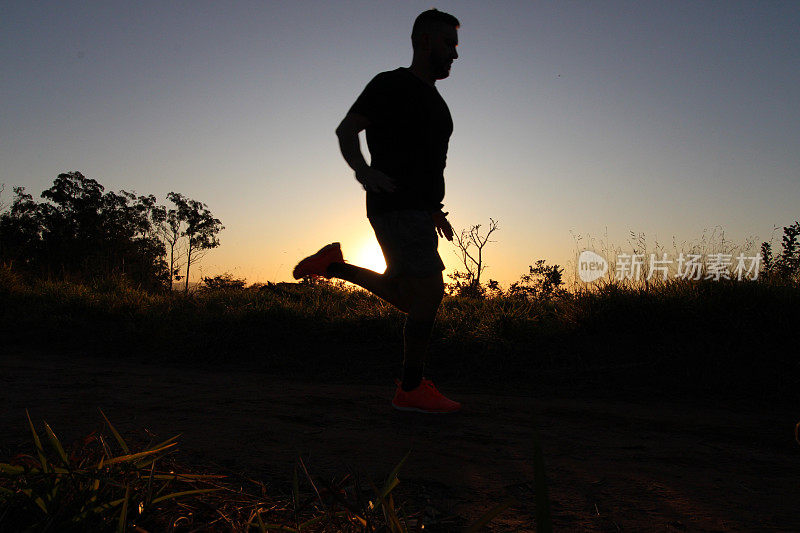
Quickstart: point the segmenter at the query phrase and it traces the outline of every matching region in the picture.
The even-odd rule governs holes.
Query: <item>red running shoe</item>
[[[336,262],[344,263],[344,261],[339,241],[325,246],[316,253],[300,261],[295,267],[293,271],[293,278],[298,279],[308,276],[320,276],[329,279],[332,277],[327,274],[327,269],[330,264]]]
[[[395,395],[392,401],[392,405],[395,409],[403,411],[415,411],[434,414],[441,414],[452,413],[460,410],[461,406],[459,402],[452,401],[439,392],[430,380],[423,378],[419,386],[411,391],[404,391],[398,380]]]

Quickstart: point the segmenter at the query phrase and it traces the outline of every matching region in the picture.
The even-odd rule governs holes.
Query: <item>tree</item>
[[[188,294],[189,276],[191,265],[201,259],[209,249],[218,247],[220,243],[217,237],[218,233],[224,228],[219,220],[213,217],[206,205],[198,201],[189,199],[178,193],[170,192],[167,197],[177,206],[177,219],[186,225],[181,233],[187,240],[185,255],[186,261],[185,290]]]
[[[796,221],[794,223],[783,228],[782,247],[781,253],[773,258],[772,248],[770,242],[763,242],[761,246],[761,252],[763,263],[763,270],[767,277],[783,281],[796,282],[800,279],[800,242],[797,241],[800,237],[800,222]]]
[[[155,196],[138,196],[127,191],[107,192],[96,180],[84,177],[80,171],[58,174],[52,187],[40,195],[47,201],[38,206],[43,229],[42,240],[46,253],[41,266],[51,273],[84,279],[112,277],[130,280],[146,288],[155,288],[162,285],[165,276],[164,247],[153,230],[151,219],[156,206]]]
[[[509,296],[517,296],[526,298],[530,297],[534,298],[547,299],[554,295],[563,294],[563,277],[562,279],[563,269],[558,265],[547,265],[545,260],[536,260],[536,266],[529,266],[529,273],[521,276],[519,281],[512,283],[508,291]]]
[[[171,192],[169,198],[176,206],[170,209],[158,204],[154,195],[139,196],[125,191],[106,191],[98,181],[85,177],[79,171],[58,174],[50,188],[40,193],[43,201],[38,202],[21,187],[14,188],[14,198],[10,209],[0,212],[0,260],[40,276],[55,276],[88,281],[109,278],[131,281],[148,290],[171,288],[173,279],[180,279],[177,273],[182,249],[179,242],[185,242],[186,269],[187,281],[190,266],[196,262],[206,250],[219,246],[217,235],[223,228],[219,220],[212,217],[205,204]],[[169,248],[169,265],[165,260]]]
[[[225,272],[225,273],[212,277],[203,277],[202,279],[203,287],[209,290],[240,290],[244,289],[246,283],[246,279],[234,278],[231,273]]]
[[[454,243],[458,249],[457,254],[465,267],[465,272],[456,271],[448,276],[455,281],[450,287],[450,292],[466,296],[482,296],[485,292],[480,283],[480,278],[483,271],[487,266],[484,262],[483,257],[484,248],[490,242],[489,238],[495,231],[499,229],[498,222],[490,218],[490,226],[484,235],[480,233],[481,224],[475,225],[454,235]]]
[[[9,210],[0,215],[0,258],[11,265],[16,265],[24,269],[35,268],[42,253],[42,225],[38,205],[30,194],[26,193],[24,187],[13,187],[15,197]]]
[[[167,210],[165,206],[158,206],[154,213],[154,225],[159,236],[168,250],[168,265],[169,281],[168,288],[172,291],[172,282],[181,280],[180,269],[180,259],[182,256],[178,244],[182,236],[181,221],[179,218],[177,209],[171,209]]]

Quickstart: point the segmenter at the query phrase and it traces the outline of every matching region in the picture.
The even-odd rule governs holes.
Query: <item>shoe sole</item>
[[[414,407],[406,407],[398,406],[392,403],[392,407],[397,410],[401,411],[410,412],[418,412],[428,414],[447,414],[456,413],[461,410],[460,406],[458,409],[450,411],[438,411],[426,410]]]
[[[301,264],[305,262],[310,260],[314,260],[318,257],[327,253],[331,249],[340,248],[340,243],[336,242],[327,245],[314,254],[305,258],[299,262],[297,264],[294,268],[292,274],[294,279],[300,279],[308,275],[322,277],[330,279],[327,275],[321,274],[314,274],[298,275],[297,271]]]

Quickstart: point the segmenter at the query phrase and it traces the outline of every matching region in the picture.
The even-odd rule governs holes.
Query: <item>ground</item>
[[[180,433],[181,459],[211,463],[261,479],[285,495],[299,454],[313,475],[329,476],[355,471],[381,482],[407,452],[412,451],[399,474],[401,494],[431,519],[431,530],[451,530],[475,520],[487,509],[513,495],[520,502],[492,522],[492,531],[533,531],[533,428],[540,431],[555,531],[800,531],[800,448],[792,434],[800,413],[743,399],[723,402],[642,394],[598,399],[583,391],[580,398],[513,387],[501,394],[450,380],[438,387],[465,406],[457,415],[434,416],[391,410],[392,380],[358,383],[298,380],[256,372],[165,366],[152,362],[124,362],[72,353],[41,352],[16,349],[0,357],[0,450],[8,454],[30,440],[24,410],[29,409],[34,420],[46,419],[64,441],[80,437],[98,427],[100,407],[123,432],[132,434],[147,429],[165,438]]]

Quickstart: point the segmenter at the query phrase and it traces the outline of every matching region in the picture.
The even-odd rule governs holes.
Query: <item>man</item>
[[[458,411],[462,405],[443,396],[423,374],[425,356],[438,308],[444,293],[442,273],[444,266],[437,251],[438,235],[452,241],[453,232],[440,203],[444,196],[444,170],[449,139],[453,126],[448,107],[435,88],[435,81],[448,77],[452,63],[458,56],[456,50],[459,21],[452,15],[433,9],[421,13],[415,21],[412,31],[413,58],[410,67],[381,73],[370,81],[336,130],[342,154],[366,192],[367,214],[388,265],[383,275],[344,262],[339,243],[332,243],[299,262],[292,273],[296,280],[308,275],[340,278],[363,287],[407,314],[404,330],[404,355],[402,380],[398,384],[392,404],[396,409],[436,413],[448,413]],[[365,129],[372,164],[368,166],[362,154],[358,135]]]

